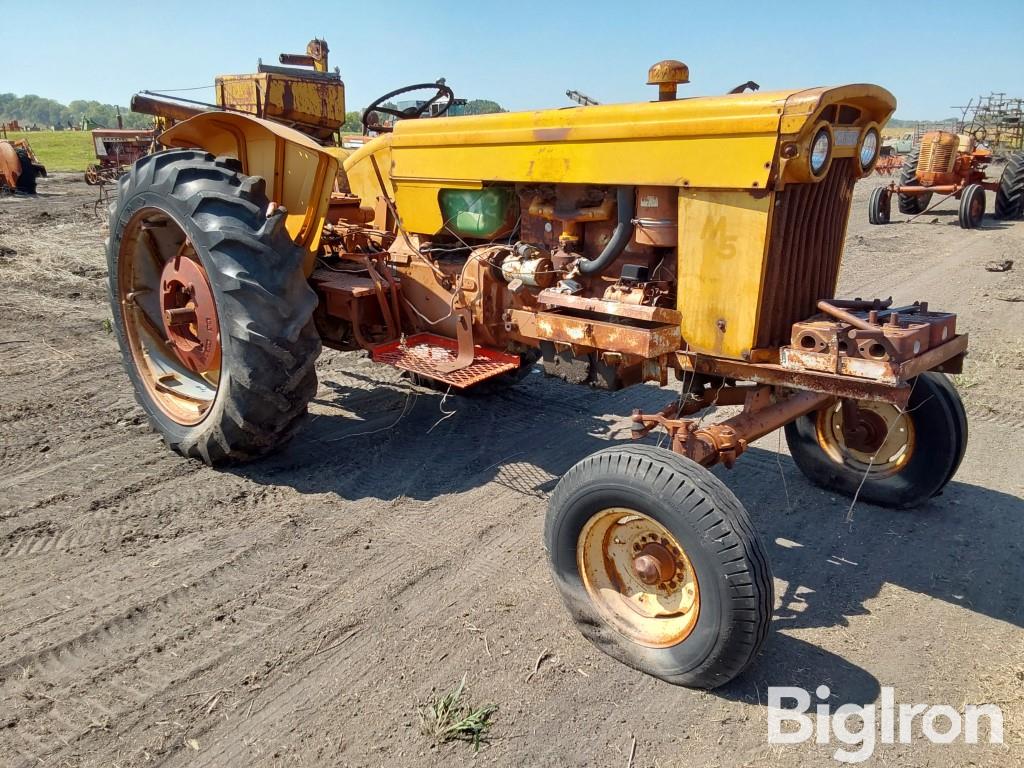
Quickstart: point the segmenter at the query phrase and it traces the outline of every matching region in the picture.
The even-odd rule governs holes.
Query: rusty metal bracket
[[[454,360],[448,361],[440,361],[435,364],[436,369],[442,373],[449,373],[469,367],[474,361],[476,355],[472,329],[472,316],[470,310],[465,307],[461,307],[453,312],[456,321],[458,349],[458,353]]]
[[[718,423],[702,426],[700,419],[678,418],[679,405],[677,400],[655,414],[645,414],[639,410],[634,410],[632,415],[633,425],[631,432],[633,439],[642,438],[659,426],[664,428],[670,437],[672,450],[706,467],[720,462],[730,469],[751,442],[810,412],[818,410],[833,401],[833,396],[825,393],[805,392],[785,395],[766,385],[751,387],[730,387],[725,390],[742,391],[744,408],[740,414]]]

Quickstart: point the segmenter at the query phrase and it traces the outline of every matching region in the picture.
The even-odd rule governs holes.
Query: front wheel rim
[[[220,324],[213,292],[207,273],[195,248],[176,219],[165,211],[152,207],[139,210],[125,226],[119,249],[117,282],[119,303],[133,366],[151,400],[165,416],[181,426],[193,426],[203,421],[212,408],[219,390],[221,367]]]
[[[834,462],[851,467],[860,472],[870,472],[873,477],[887,477],[901,472],[910,460],[914,452],[916,437],[913,421],[906,411],[890,403],[864,401],[857,404],[862,426],[866,433],[865,442],[857,445],[850,444],[844,430],[843,411],[841,403],[819,411],[816,422],[816,433],[819,444],[824,451]]]
[[[969,209],[969,216],[971,223],[975,224],[981,221],[984,214],[984,198],[982,194],[976,192],[971,198]]]
[[[577,540],[577,563],[585,589],[604,620],[617,631],[635,643],[654,648],[672,647],[686,639],[696,625],[700,608],[700,591],[695,570],[684,548],[670,531],[652,518],[629,508],[615,507],[602,510],[588,520]]]

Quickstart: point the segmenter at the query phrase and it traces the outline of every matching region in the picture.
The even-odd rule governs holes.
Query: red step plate
[[[462,389],[507,372],[515,370],[521,365],[519,356],[483,346],[475,346],[475,360],[465,368],[448,372],[441,371],[437,366],[454,361],[458,355],[458,344],[456,340],[429,333],[422,333],[374,347],[371,352],[373,361],[387,364]]]

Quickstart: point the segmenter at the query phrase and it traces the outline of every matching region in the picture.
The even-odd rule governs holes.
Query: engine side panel
[[[691,349],[715,355],[740,358],[748,356],[755,340],[772,206],[774,194],[753,195],[748,191],[702,189],[698,190],[680,190],[677,308],[682,315],[681,334]]]

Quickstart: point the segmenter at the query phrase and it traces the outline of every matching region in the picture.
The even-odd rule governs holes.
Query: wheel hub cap
[[[859,401],[857,411],[857,423],[854,429],[849,429],[844,423],[843,409],[840,404],[818,411],[816,434],[820,446],[834,462],[852,467],[858,471],[870,471],[873,477],[882,477],[897,473],[906,465],[913,453],[916,440],[913,422],[909,414],[892,404],[864,401]]]
[[[634,510],[616,507],[597,512],[584,526],[577,543],[577,561],[586,591],[602,616],[611,626],[634,642],[650,647],[667,647],[683,641],[694,628],[699,614],[699,588],[694,570],[683,547],[667,528],[653,519]]]
[[[857,423],[853,429],[844,428],[844,435],[847,445],[852,449],[866,453],[872,453],[878,450],[885,440],[888,432],[888,424],[879,414],[870,410],[864,409],[858,411]]]
[[[220,353],[220,330],[212,291],[204,269],[196,260],[188,255],[190,248],[186,242],[173,258],[168,261],[162,270],[160,300],[161,316],[168,341],[184,364],[194,371],[201,372],[209,369]]]
[[[676,562],[671,552],[664,546],[659,543],[650,543],[640,549],[640,553],[633,561],[634,571],[641,582],[649,586],[670,582],[676,574]]]

